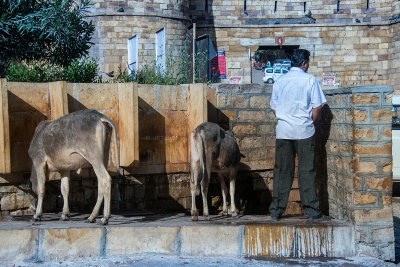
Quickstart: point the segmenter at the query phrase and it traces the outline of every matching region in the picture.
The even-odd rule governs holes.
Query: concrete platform
[[[242,257],[347,257],[354,255],[353,227],[350,222],[335,220],[324,222],[310,223],[303,217],[292,217],[284,218],[277,222],[271,220],[270,216],[241,216],[237,218],[218,216],[211,216],[211,221],[206,221],[200,216],[198,222],[192,222],[190,216],[183,214],[153,214],[143,211],[133,211],[112,216],[107,226],[85,223],[86,214],[72,214],[70,221],[66,222],[59,221],[60,214],[44,214],[43,220],[39,222],[30,222],[31,216],[15,216],[4,222],[0,222],[0,264],[10,264],[18,262],[55,261],[70,261],[93,257],[105,257],[117,255],[160,254],[182,256],[225,256],[232,255]]]

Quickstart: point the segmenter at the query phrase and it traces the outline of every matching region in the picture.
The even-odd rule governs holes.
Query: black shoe
[[[331,218],[328,216],[322,215],[318,215],[320,216],[312,217],[307,217],[307,221],[312,222],[316,222],[329,221]]]

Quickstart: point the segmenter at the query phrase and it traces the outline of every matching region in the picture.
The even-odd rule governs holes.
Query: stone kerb
[[[0,229],[2,240],[0,244],[0,265],[27,265],[31,263],[44,262],[71,261],[100,257],[104,259],[114,256],[142,255],[151,254],[185,256],[198,256],[213,257],[217,256],[252,257],[293,257],[297,258],[320,257],[346,257],[353,256],[352,240],[353,226],[337,222],[317,225],[293,224],[285,225],[251,221],[225,224],[211,222],[206,224],[202,222],[196,223],[190,222],[182,218],[178,221],[171,220],[164,218],[163,220],[151,221],[144,223],[138,222],[118,223],[104,227],[96,225],[85,225],[76,221],[70,225],[47,222],[39,226],[30,226],[26,229],[18,229],[22,225],[8,229]]]
[[[328,174],[330,214],[334,216],[343,216],[352,220],[355,226],[355,234],[356,250],[358,254],[364,254],[379,257],[383,259],[394,259],[394,244],[393,223],[391,203],[392,181],[391,105],[391,96],[394,89],[390,86],[370,86],[364,87],[345,88],[325,91],[332,116],[330,136],[327,143],[328,165]]]

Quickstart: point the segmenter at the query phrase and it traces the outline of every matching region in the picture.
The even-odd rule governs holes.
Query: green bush
[[[9,81],[24,82],[47,82],[63,80],[74,83],[90,83],[94,82],[105,83],[111,82],[116,83],[136,82],[140,84],[150,84],[171,85],[203,82],[207,82],[207,68],[203,67],[208,64],[208,57],[207,52],[195,53],[195,61],[196,69],[193,82],[193,64],[192,60],[190,40],[187,38],[184,43],[183,47],[176,47],[174,44],[169,47],[166,57],[165,71],[161,71],[155,60],[142,64],[140,69],[136,72],[129,73],[127,69],[123,70],[121,66],[115,76],[110,78],[103,78],[99,73],[98,63],[97,59],[85,57],[79,60],[77,59],[73,60],[68,66],[64,67],[57,65],[35,61],[12,63],[6,71],[6,77]],[[172,54],[175,50],[175,55]]]
[[[90,83],[98,81],[98,63],[96,59],[92,58],[85,57],[80,60],[73,60],[70,65],[64,68],[63,75],[63,80],[68,82],[83,83]]]
[[[80,83],[89,83],[98,81],[98,64],[95,58],[90,59],[86,57],[80,60],[73,60],[71,64],[64,68],[57,65],[35,61],[12,63],[10,65],[6,72],[6,78],[8,81],[19,82],[48,82],[64,80],[69,82]]]
[[[168,52],[166,56],[165,71],[160,71],[160,67],[156,65],[156,60],[152,60],[151,62],[144,62],[138,70],[139,71],[129,73],[127,69],[122,70],[121,66],[119,67],[118,74],[113,79],[106,81],[109,82],[117,83],[132,82],[136,82],[140,84],[148,84],[171,85],[203,82],[207,82],[207,75],[204,71],[208,70],[202,66],[208,65],[208,56],[206,52],[200,52],[195,54],[196,71],[195,75],[195,79],[193,82],[193,69],[192,56],[190,52],[192,48],[190,42],[189,36],[187,36],[183,46],[178,48],[174,43],[167,50]],[[172,51],[178,51],[174,57]]]
[[[17,62],[19,63],[11,63],[6,72],[6,76],[5,76],[8,81],[21,82],[47,82],[54,81],[62,79],[62,68],[54,65],[41,62],[33,61],[25,63]]]

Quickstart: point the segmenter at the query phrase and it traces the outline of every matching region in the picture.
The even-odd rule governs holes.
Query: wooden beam
[[[66,82],[64,81],[56,81],[58,82],[53,82],[49,83],[50,108],[50,117],[49,119],[53,120],[58,118],[64,115],[68,114],[68,103],[67,94],[65,86]]]
[[[0,79],[0,173],[11,173],[10,140],[9,119],[8,98],[7,83],[6,79]]]
[[[119,142],[120,166],[127,167],[132,165],[135,161],[139,161],[139,128],[138,105],[138,90],[137,83],[122,83],[118,85],[118,99],[119,103],[118,108],[118,126],[119,132],[118,134]]]
[[[190,84],[188,88],[188,94],[187,98],[188,110],[187,109],[188,117],[188,157],[190,157],[190,133],[200,124],[207,121],[207,85],[203,83],[199,83],[197,84]],[[190,158],[188,158],[189,163]]]

